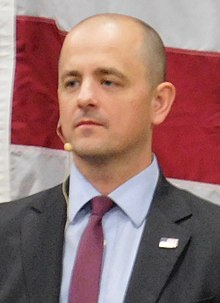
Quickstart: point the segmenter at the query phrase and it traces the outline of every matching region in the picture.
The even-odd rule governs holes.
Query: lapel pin
[[[179,239],[175,238],[169,238],[163,237],[160,239],[159,246],[160,248],[164,248],[171,249],[176,248],[178,247]]]

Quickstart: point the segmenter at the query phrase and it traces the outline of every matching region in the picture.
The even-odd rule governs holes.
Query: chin
[[[95,148],[91,148],[91,145],[89,148],[79,149],[75,149],[74,152],[75,156],[82,159],[83,160],[91,162],[101,162],[105,161],[110,158],[110,153],[105,150],[98,148],[100,149]]]

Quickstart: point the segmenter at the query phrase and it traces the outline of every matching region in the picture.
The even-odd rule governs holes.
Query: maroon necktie
[[[113,201],[109,198],[105,196],[97,196],[91,200],[92,206],[92,213],[90,219],[86,228],[82,236],[79,246],[73,270],[71,283],[70,288],[70,292],[69,303],[97,303],[98,301],[100,281],[102,266],[103,249],[104,241],[102,225],[102,219],[105,213],[110,210],[113,206]]]

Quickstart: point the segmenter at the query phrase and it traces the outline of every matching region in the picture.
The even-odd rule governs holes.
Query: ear
[[[62,130],[60,119],[59,118],[57,125],[56,132],[58,136],[61,140],[64,144],[65,142],[65,141]]]
[[[176,92],[175,88],[173,84],[169,82],[163,82],[157,86],[152,102],[152,123],[153,125],[157,125],[163,122],[166,118],[170,111],[175,98],[175,94]]]

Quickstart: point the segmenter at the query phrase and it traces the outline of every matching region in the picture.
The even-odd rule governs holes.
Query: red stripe
[[[220,72],[220,54],[192,51],[188,51],[168,48],[168,79],[174,83],[177,88],[177,98],[172,112],[165,123],[155,129],[154,149],[164,170],[166,176],[176,178],[214,183],[220,184]],[[34,17],[19,17],[17,21],[17,60],[15,77],[12,119],[12,143],[17,144],[40,146],[52,148],[63,148],[55,132],[58,114],[56,88],[57,90],[57,65],[59,53],[64,35],[58,30],[53,20]]]
[[[55,148],[63,148],[57,136],[55,131],[58,118],[57,95],[57,66],[60,49],[63,41],[64,35],[58,30],[54,21],[42,18],[30,17],[18,17],[17,22],[17,51],[13,101],[12,120],[12,128],[11,139],[12,143],[17,144],[40,146]]]
[[[172,112],[164,124],[158,127],[155,132],[154,143],[154,149],[165,172],[166,176],[184,179],[214,183],[220,184],[220,86],[220,54],[214,54],[207,55],[202,52],[182,51],[168,49],[168,79],[174,83],[177,89],[177,96]]]

